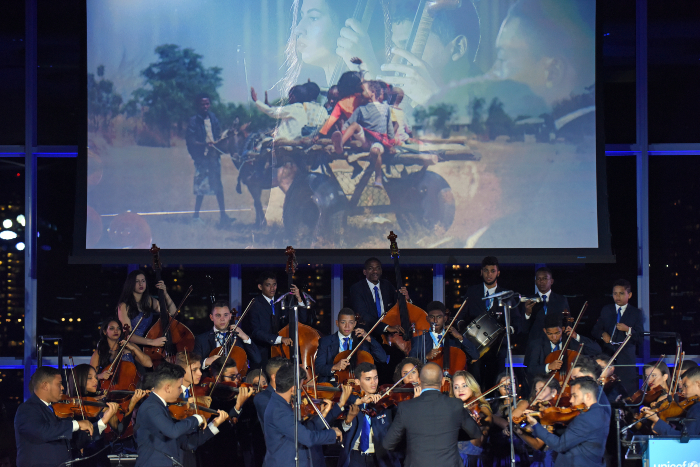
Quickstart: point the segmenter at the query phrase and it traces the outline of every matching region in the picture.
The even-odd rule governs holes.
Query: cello
[[[464,351],[459,348],[451,346],[447,347],[443,346],[443,342],[447,336],[448,333],[467,302],[467,300],[465,300],[447,327],[443,330],[443,334],[438,344],[438,348],[439,352],[437,356],[429,360],[430,361],[439,365],[446,374],[453,375],[458,371],[465,370],[467,365],[467,357]],[[449,386],[447,389],[449,393]]]
[[[143,315],[127,338],[124,344],[121,348],[108,368],[108,372],[114,372],[106,379],[101,381],[100,385],[101,389],[105,391],[105,396],[109,395],[110,391],[115,390],[132,390],[136,389],[141,378],[134,363],[127,361],[123,361],[122,359],[126,345],[130,340],[143,319]],[[129,332],[129,324],[123,324],[123,332]]]
[[[403,294],[399,293],[397,303],[380,319],[385,325],[396,327],[400,327],[403,332],[393,333],[383,336],[384,344],[395,345],[407,355],[408,355],[411,349],[411,339],[425,331],[430,331],[430,325],[427,319],[427,313],[419,307],[408,302]],[[396,240],[398,236],[391,231],[387,238],[390,242],[391,255],[394,261],[396,283],[397,289],[402,282],[402,278],[399,259],[400,254]]]
[[[236,331],[241,321],[246,315],[255,301],[253,298],[240,317],[235,323],[233,328],[229,332],[223,346],[219,346],[212,350],[208,356],[208,357],[219,356],[224,356],[226,353],[226,349],[229,349],[228,356],[234,360],[239,371],[243,377],[245,377],[249,368],[247,355],[244,349],[235,345],[238,338]],[[229,341],[233,335],[233,342],[229,345]]]
[[[298,323],[297,333],[298,337],[300,364],[306,369],[313,369],[314,360],[320,338],[320,335],[316,329],[302,323]],[[290,292],[293,284],[293,276],[298,265],[296,258],[296,252],[292,246],[287,246],[285,253],[287,255],[286,270]],[[282,344],[278,344],[271,347],[271,357],[282,356],[291,360],[290,348]],[[294,337],[290,335],[290,325],[288,324],[279,331],[278,335],[282,337]]]
[[[555,371],[555,377],[561,386],[563,384],[567,374],[573,363],[576,359],[579,353],[568,348],[570,342],[577,326],[589,303],[585,302],[582,309],[577,318],[572,328],[572,331],[569,335],[562,349],[551,353],[545,358],[545,364],[550,364],[556,361],[563,361],[562,367]]]
[[[144,351],[151,359],[155,368],[164,358],[172,363],[176,353],[186,350],[190,352],[194,349],[194,336],[190,329],[172,316],[169,313],[165,301],[164,291],[160,289],[158,291],[159,296],[160,318],[149,330],[146,336],[149,339],[156,339],[162,337],[166,337],[166,344],[162,347],[144,346]],[[156,282],[162,281],[161,277],[162,267],[159,256],[160,249],[153,243],[150,251],[153,257],[153,266],[156,276]],[[191,286],[185,297],[178,307],[175,315],[179,313],[184,301],[192,291]]]
[[[335,371],[336,381],[340,381],[349,380],[354,378],[353,372],[351,367],[358,365],[365,362],[374,364],[374,359],[368,351],[359,350],[364,341],[369,337],[381,320],[378,320],[372,327],[363,337],[358,343],[354,344],[352,350],[346,350],[338,353],[335,357],[333,363],[334,365],[345,359],[351,361],[351,365],[342,370]],[[354,360],[351,360],[356,353],[358,353]]]

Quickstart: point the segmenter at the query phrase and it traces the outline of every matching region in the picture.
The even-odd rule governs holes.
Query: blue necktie
[[[486,306],[487,310],[490,310],[491,306],[492,308],[493,299],[490,298],[486,300]],[[488,291],[486,294],[487,297],[491,295]]]
[[[190,397],[189,393],[189,389],[187,387],[184,392],[184,399],[188,399]]]
[[[379,290],[377,286],[374,286],[375,304],[377,309],[377,313],[378,317],[382,317],[382,311],[381,302],[379,294]]]
[[[271,298],[270,303],[272,310],[272,314],[274,317],[275,313],[274,299],[272,299]]]
[[[342,350],[351,350],[350,345],[351,338],[344,338],[344,349]]]
[[[225,342],[225,338],[226,332],[224,331],[221,332],[217,331],[216,334],[216,340],[219,346],[223,346]]]
[[[560,343],[559,343],[555,345],[554,348],[553,352],[559,351],[560,349]]]
[[[437,340],[436,344],[439,346],[441,345],[440,342],[442,338],[442,335],[441,334],[437,336]]]
[[[542,295],[542,300],[544,312],[544,313],[546,317],[547,311],[547,297],[546,295]]]
[[[621,318],[622,314],[622,308],[620,307],[618,307],[617,312],[617,320],[616,324],[620,323]],[[613,329],[612,334],[611,332],[611,343],[613,343],[613,339],[612,338],[614,336],[616,329],[617,331],[617,327],[616,325]]]
[[[50,405],[47,406],[50,411],[55,414],[54,408]]]
[[[368,416],[363,413],[361,421],[362,425],[361,426],[361,431],[359,449],[360,452],[366,452],[369,448],[369,442],[371,426],[370,425],[370,420]],[[365,404],[363,404],[363,409],[365,408]]]

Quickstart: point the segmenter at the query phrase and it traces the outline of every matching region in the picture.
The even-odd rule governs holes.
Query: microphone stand
[[[503,307],[503,311],[505,320],[507,345],[507,352],[509,364],[509,373],[511,384],[511,391],[514,402],[516,393],[512,353],[510,331],[511,327],[510,322],[510,317],[511,307],[508,299],[517,294],[511,291],[504,291],[485,298],[484,299],[497,297],[499,305]],[[513,418],[511,412],[509,419],[510,446],[511,454],[511,466],[516,467],[514,444]]]
[[[288,298],[288,309],[293,310],[293,318],[290,322],[290,330],[293,336],[293,348],[294,352],[292,358],[295,365],[294,373],[295,383],[295,395],[294,399],[295,421],[294,433],[295,445],[295,466],[299,467],[300,460],[299,455],[299,424],[301,421],[301,411],[300,413],[301,399],[300,368],[298,329],[299,320],[298,311],[299,305],[294,295],[290,294]]]

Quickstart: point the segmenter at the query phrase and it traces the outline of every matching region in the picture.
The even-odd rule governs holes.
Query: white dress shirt
[[[274,307],[274,297],[272,298],[263,295],[266,301],[270,304],[273,309]],[[282,340],[282,336],[277,336],[274,346],[275,345],[281,344]],[[300,304],[298,306],[304,307],[306,306],[304,301],[302,300],[301,302],[297,302]],[[244,342],[249,344],[250,342],[250,338],[248,341],[244,341]]]
[[[373,431],[371,427],[371,419],[370,422],[370,429],[368,449],[363,453],[368,454],[373,454],[375,451],[373,441]],[[361,439],[361,436],[358,437],[351,450],[355,450],[359,451],[359,447]],[[352,426],[347,424],[344,420],[342,423],[343,432],[347,432]],[[363,417],[367,416],[361,412],[356,417]],[[359,419],[357,423],[360,423]]]
[[[97,424],[100,435],[106,428],[106,424],[102,421],[101,417]],[[72,422],[72,432],[75,432],[79,430],[79,425],[78,421],[74,420]],[[47,402],[42,399],[40,399],[47,407],[51,407],[51,404]]]
[[[547,305],[549,305],[551,293],[551,288],[547,293],[543,294],[538,290],[537,291],[538,296],[544,301],[543,297],[547,297],[546,301]],[[526,312],[525,315],[525,319],[528,320],[532,317],[532,312],[529,316]]]

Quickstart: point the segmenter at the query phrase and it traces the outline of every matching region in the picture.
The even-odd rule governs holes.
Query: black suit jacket
[[[193,416],[180,421],[173,420],[168,409],[160,398],[152,392],[140,406],[135,424],[135,438],[138,444],[136,466],[161,467],[171,467],[173,462],[166,454],[183,463],[184,459],[184,450],[193,451],[215,435],[209,427],[204,430],[198,430],[198,420]]]
[[[523,333],[528,333],[531,340],[544,338],[542,331],[544,326],[545,316],[543,303],[539,302],[533,306],[532,315],[527,319],[525,313],[523,304],[523,314],[522,319],[523,325],[521,331]],[[557,294],[552,291],[549,296],[547,307],[547,316],[554,315],[561,317],[562,313],[565,309],[570,310],[567,298],[563,295]],[[539,296],[539,293],[532,296]]]
[[[295,465],[295,422],[294,409],[278,394],[272,393],[264,415],[264,429],[266,444],[266,453],[264,463],[264,467],[274,467],[287,466],[291,467]],[[320,445],[335,444],[336,436],[334,430],[324,430],[320,431],[310,430],[301,423],[298,427],[299,453],[299,466],[308,467],[311,454],[309,447]]]
[[[532,376],[545,373],[545,361],[547,357],[552,351],[550,342],[546,335],[541,331],[544,338],[537,340],[531,341],[526,350],[524,363],[527,368],[527,373]],[[572,338],[569,344],[569,349],[578,352],[581,346],[581,343],[585,344],[582,351],[583,355],[595,356],[601,353],[601,348],[596,342],[580,334],[580,342]],[[568,336],[563,334],[560,342],[560,346],[564,345]]]
[[[362,326],[367,332],[378,320],[378,314],[373,293],[370,289],[366,278],[352,285],[349,292],[350,307],[354,312],[360,316],[360,321],[364,323]],[[380,279],[379,284],[379,288],[385,312],[396,304],[397,300],[397,294],[395,286],[385,279]],[[375,330],[373,336],[380,337],[383,331],[383,326],[379,325]]]
[[[282,311],[281,302],[275,304],[275,315],[272,314],[272,309],[268,300],[262,294],[257,296],[251,308],[250,312],[251,316],[247,328],[248,334],[256,345],[260,353],[261,361],[263,368],[270,356],[270,347],[275,344],[280,329],[289,324],[290,314],[291,310],[287,307]],[[307,323],[308,315],[306,307],[299,307],[299,322],[303,324]]]
[[[198,354],[202,357],[202,365],[204,368],[204,362],[208,357],[212,350],[218,347],[216,340],[215,333],[213,328],[206,332],[195,337],[195,341],[194,352]],[[251,344],[244,344],[240,337],[236,339],[236,346],[240,347],[245,350],[249,363],[250,368],[256,368],[260,366],[261,362],[261,356],[259,350],[251,338]],[[230,337],[232,341],[235,337]]]
[[[55,466],[71,459],[71,447],[79,449],[85,447],[89,442],[99,437],[97,427],[93,426],[95,435],[92,439],[86,431],[73,431],[73,423],[71,419],[60,419],[33,393],[29,399],[18,407],[14,421],[15,434],[17,450],[17,467],[28,467]]]
[[[458,450],[457,443],[460,429],[464,430],[470,439],[479,438],[482,434],[480,428],[464,408],[462,400],[444,395],[438,391],[432,390],[424,392],[418,397],[400,404],[395,417],[384,440],[383,445],[385,449],[393,451],[398,447],[405,434],[407,447],[404,467],[413,467],[439,466],[444,467],[461,467],[463,463]]]
[[[483,300],[484,296],[484,282],[468,287],[466,295],[468,299],[467,310],[467,314],[469,322],[481,315],[487,311],[486,305],[487,301]],[[511,311],[511,325],[514,329],[514,333],[517,334],[522,326],[521,321],[521,316],[518,304],[514,302]],[[499,308],[499,304],[498,299],[493,299],[493,303],[490,311],[493,313],[501,313],[498,321],[505,329],[505,319],[502,313],[502,308]],[[507,289],[497,285],[496,290],[494,294],[501,292]],[[506,347],[501,346],[502,350]]]
[[[534,428],[534,434],[547,444],[548,448],[558,453],[554,465],[564,467],[585,467],[594,466],[601,467],[605,465],[603,458],[609,428],[611,412],[599,404],[595,404],[587,411],[582,413],[573,419],[561,436],[549,433],[539,422]]]
[[[382,444],[392,423],[393,413],[392,409],[388,409],[383,411],[375,416],[370,418],[370,423],[376,462],[377,467],[401,467],[400,455],[394,452],[385,450]],[[349,430],[344,433],[343,440],[344,445],[339,454],[338,467],[350,467],[350,462],[351,452],[361,433],[360,417],[364,417],[364,413],[360,413],[354,418]]]
[[[411,343],[411,349],[408,356],[423,360],[427,354],[431,352],[433,348],[433,342],[430,333],[426,333],[424,339],[422,335],[413,337]],[[451,335],[448,335],[443,341],[443,346],[460,348],[467,356],[467,361],[468,363],[479,358],[479,352],[472,342],[465,338],[461,343]]]
[[[625,324],[632,328],[632,336],[629,343],[624,347],[616,359],[617,363],[622,365],[636,363],[636,346],[643,342],[643,318],[640,310],[628,303],[627,307],[621,319],[621,323]],[[601,340],[603,332],[612,333],[616,326],[617,320],[617,308],[615,304],[610,304],[603,307],[599,317],[591,332],[593,337]],[[625,333],[615,329],[614,335],[611,335],[611,342],[619,342],[625,340]],[[603,343],[602,347],[605,352],[612,355],[620,345],[615,345]]]
[[[320,338],[314,365],[316,374],[318,377],[318,382],[328,382],[333,375],[332,368],[334,359],[340,351],[340,341],[337,332]],[[359,350],[369,352],[376,361],[386,363],[387,357],[386,353],[377,339],[372,338],[370,343],[366,339],[362,344]],[[358,337],[352,340],[352,349],[355,349],[360,340]]]

